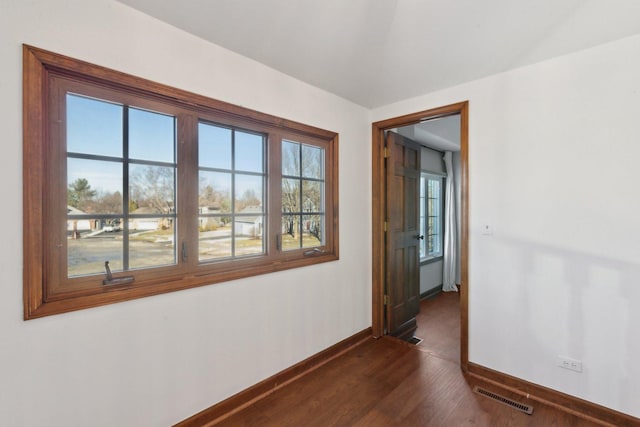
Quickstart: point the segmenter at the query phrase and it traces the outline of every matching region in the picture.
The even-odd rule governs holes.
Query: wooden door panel
[[[409,247],[395,250],[395,261],[394,276],[388,289],[389,293],[388,297],[389,313],[389,332],[392,334],[408,321],[412,320],[419,313],[419,278],[416,273],[417,269],[413,267],[416,263],[418,259],[416,248]]]
[[[416,237],[419,233],[419,213],[418,209],[420,166],[420,144],[389,131],[387,138],[387,182],[386,214],[387,218],[386,255],[387,327],[388,334],[401,335],[411,332],[411,322],[415,323],[415,318],[419,310],[419,242]]]
[[[405,194],[404,198],[405,214],[405,232],[414,232],[413,237],[419,230],[419,208],[418,204],[419,198],[419,174],[418,177],[405,177]]]

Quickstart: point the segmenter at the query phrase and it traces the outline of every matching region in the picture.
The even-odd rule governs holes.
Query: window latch
[[[103,285],[117,285],[128,284],[134,282],[134,276],[126,276],[114,278],[112,274],[111,270],[109,266],[109,261],[105,261],[105,273],[106,277],[103,281]]]
[[[304,251],[303,254],[306,258],[306,256],[310,256],[323,254],[327,251],[325,251],[317,247],[310,250]]]

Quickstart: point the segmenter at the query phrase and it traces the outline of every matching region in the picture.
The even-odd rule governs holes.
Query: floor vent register
[[[526,414],[531,415],[533,412],[533,406],[520,403],[513,400],[497,394],[475,385],[473,391],[477,393],[487,397],[495,401],[506,405]]]

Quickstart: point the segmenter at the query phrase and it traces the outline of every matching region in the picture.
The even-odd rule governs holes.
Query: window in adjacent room
[[[424,239],[420,241],[420,259],[425,260],[442,256],[443,236],[443,188],[442,184],[443,180],[442,176],[422,172],[420,180],[420,234],[424,236]]]
[[[338,216],[337,137],[335,133],[238,107],[31,47],[25,46],[24,126],[24,298],[26,319],[338,259]]]

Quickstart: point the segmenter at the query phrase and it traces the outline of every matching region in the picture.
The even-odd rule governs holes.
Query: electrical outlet
[[[482,235],[493,235],[493,228],[491,225],[487,224],[486,224],[482,226]]]
[[[577,372],[582,372],[582,361],[580,360],[574,359],[564,356],[559,355],[558,358],[558,366],[563,368]]]

